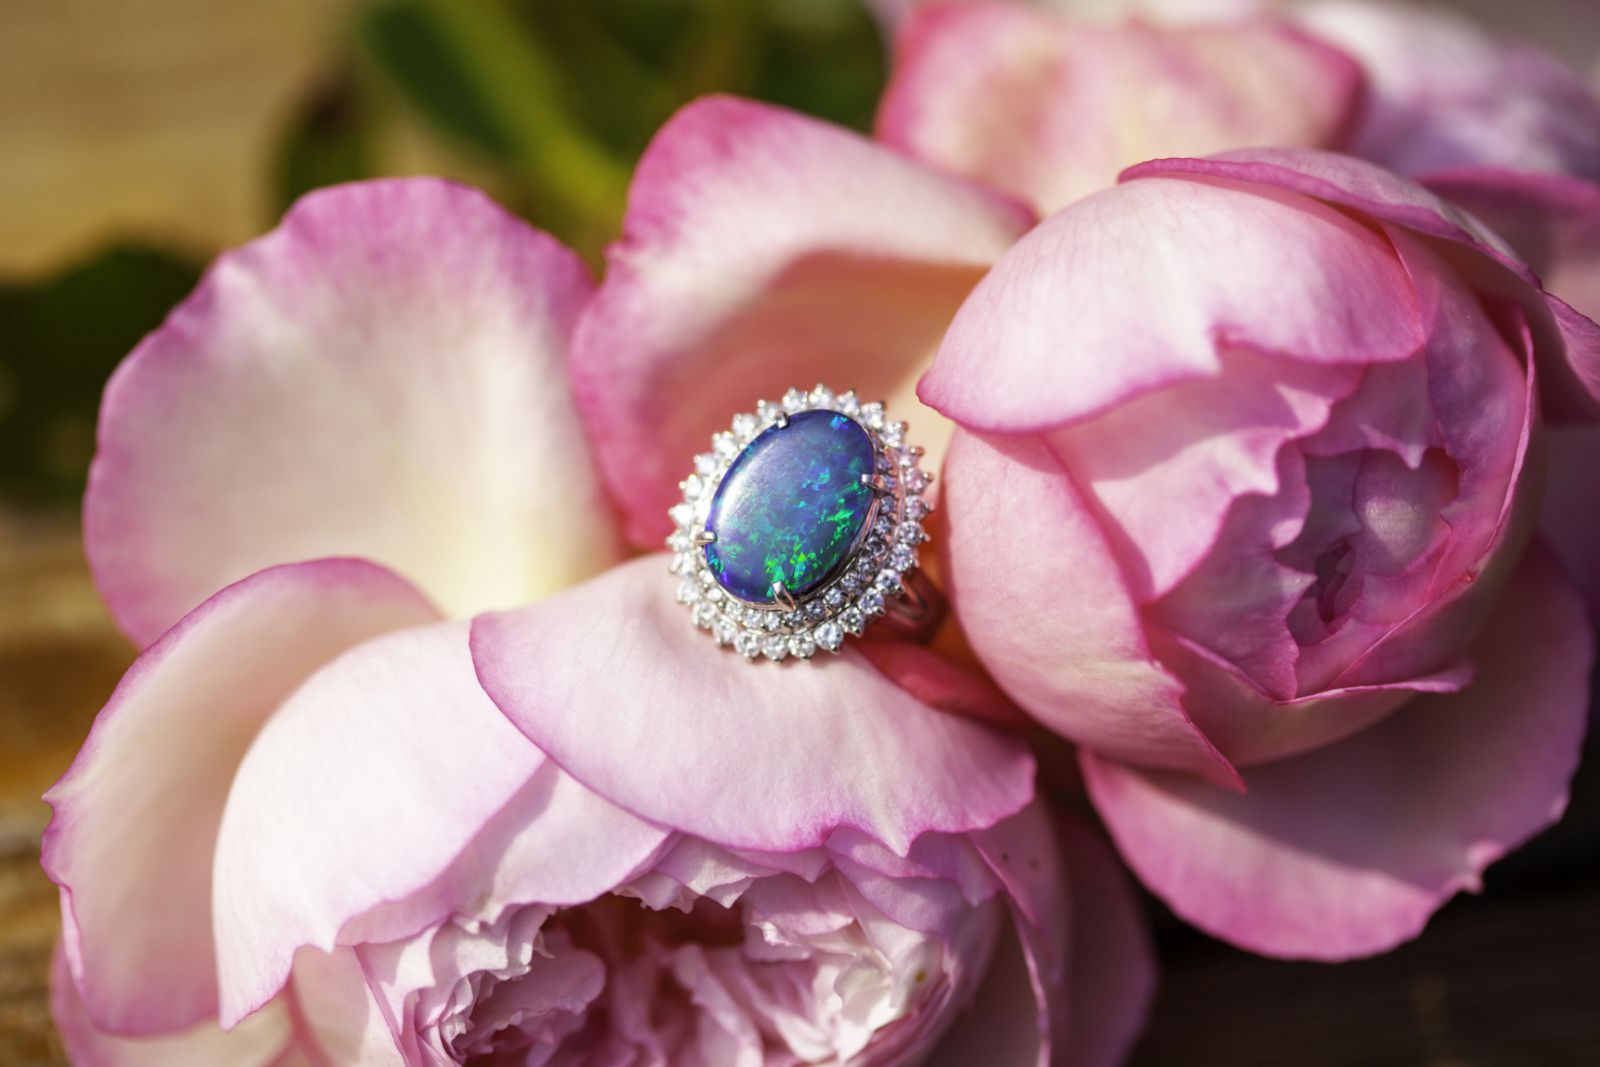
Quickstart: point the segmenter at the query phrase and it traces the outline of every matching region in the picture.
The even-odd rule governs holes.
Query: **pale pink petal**
[[[1357,57],[1367,76],[1367,98],[1348,150],[1402,173],[1417,174],[1449,166],[1486,164],[1600,177],[1600,95],[1585,79],[1552,56],[1526,44],[1491,35],[1466,18],[1435,5],[1346,0],[1310,4],[1300,15],[1311,29]]]
[[[1237,150],[1204,159],[1163,159],[1134,166],[1123,173],[1122,180],[1187,176],[1200,179],[1290,190],[1435,239],[1434,248],[1473,288],[1486,296],[1515,303],[1526,318],[1535,357],[1552,382],[1551,405],[1557,415],[1569,417],[1575,403],[1581,417],[1594,418],[1600,408],[1581,397],[1564,396],[1559,385],[1600,366],[1600,327],[1558,297],[1540,289],[1538,280],[1507,242],[1476,219],[1412,181],[1356,157],[1316,151],[1266,148]],[[1563,372],[1563,362],[1582,370]]]
[[[1460,889],[1476,890],[1484,867],[1560,817],[1584,732],[1594,637],[1579,601],[1543,555],[1534,551],[1524,562],[1474,653],[1478,674],[1471,687],[1451,695],[1422,695],[1383,722],[1332,746],[1246,771],[1247,794],[1228,793],[1183,775],[1139,771],[1084,752],[1082,757],[1090,794],[1123,855],[1143,881],[1188,921],[1241,947],[1275,956],[1339,959],[1382,951],[1416,934],[1436,908]]]
[[[342,947],[329,954],[310,948],[300,950],[295,961],[291,990],[285,996],[300,1030],[303,1043],[316,1046],[318,1067],[344,1067],[349,1064],[364,1067],[408,1067],[379,1003],[367,983],[366,974],[354,950]]]
[[[522,611],[480,617],[473,625],[473,656],[485,688],[511,720],[567,772],[601,796],[653,822],[731,846],[777,851],[819,845],[835,827],[854,827],[902,853],[919,833],[935,830],[961,832],[988,826],[1020,808],[1032,795],[1033,760],[1023,746],[958,716],[929,709],[882,676],[854,648],[806,662],[748,664],[698,631],[674,600],[664,557],[650,556],[617,568],[598,579]]]
[[[289,1008],[282,1000],[274,1002],[226,1033],[213,1022],[203,1022],[179,1032],[143,1037],[119,1037],[98,1030],[88,1015],[68,967],[65,950],[58,946],[52,958],[50,1000],[51,1015],[72,1067],[267,1067],[281,1063],[294,1051],[295,1031]]]
[[[919,389],[923,401],[969,429],[1012,433],[1051,428],[1093,415],[1147,392],[1219,373],[1224,346],[1239,346],[1308,364],[1376,363],[1403,360],[1420,348],[1423,336],[1407,275],[1383,236],[1313,199],[1274,188],[1181,180],[1127,182],[1078,201],[1034,229],[1003,258],[965,301]]]
[[[502,716],[477,684],[468,649],[468,623],[460,621],[404,630],[364,643],[324,667],[301,685],[266,723],[238,768],[216,840],[214,907],[222,1022],[228,1025],[272,996],[289,976],[295,951],[305,944],[331,951],[345,923],[381,903],[400,900],[429,886],[531,778],[545,758]],[[440,901],[446,912],[470,908],[480,887],[467,887],[474,895],[458,901]]]
[[[621,241],[609,250],[605,281],[578,328],[572,367],[574,385],[607,481],[624,513],[630,538],[651,545],[671,529],[666,514],[695,457],[736,412],[752,409],[758,397],[775,400],[789,387],[855,388],[867,399],[889,398],[897,417],[910,417],[915,441],[936,446],[941,421],[917,409],[909,391],[958,305],[983,272],[1032,222],[1031,212],[1003,197],[923,167],[854,133],[772,106],[720,96],[691,103],[665,125],[644,155],[634,178]]]
[[[454,615],[522,603],[592,573],[615,558],[617,543],[571,402],[565,374],[566,342],[592,283],[577,257],[472,190],[429,178],[360,183],[314,192],[295,204],[277,230],[219,258],[197,290],[119,367],[105,394],[85,511],[86,543],[96,580],[119,623],[138,643],[146,643],[213,591],[263,566],[322,556],[360,555],[397,569]]]
[[[939,4],[918,9],[896,38],[893,76],[880,106],[876,128],[881,139],[917,157],[1015,193],[1047,214],[1086,194],[1113,184],[1119,169],[1145,159],[1174,155],[1201,155],[1257,143],[1333,148],[1352,122],[1362,83],[1359,69],[1346,55],[1285,23],[1268,18],[1169,29],[1136,20],[1106,26],[1023,4]]]
[[[945,545],[952,604],[975,652],[999,685],[1029,714],[1056,732],[1124,760],[1199,772],[1224,783],[1233,780],[1233,771],[1187,717],[1181,705],[1182,684],[1154,659],[1119,563],[1098,522],[1042,437],[988,438],[957,431],[945,467],[944,508],[950,523]]]
[[[205,602],[137,660],[104,708],[75,762],[46,796],[55,812],[42,844],[42,864],[61,889],[69,957],[92,1019],[107,1032],[156,1033],[186,1027],[215,1014],[218,998],[212,923],[212,859],[225,801],[244,752],[284,699],[312,673],[342,652],[380,633],[431,621],[437,614],[412,588],[388,571],[360,560],[328,560],[269,569],[229,587]]]
[[[1600,622],[1600,476],[1600,426],[1553,428],[1547,435],[1548,476],[1539,519],[1539,533],[1587,600],[1593,620]]]
[[[1579,318],[1600,315],[1600,185],[1580,179],[1489,168],[1469,168],[1428,175],[1423,182],[1430,190],[1477,216],[1504,238],[1540,277],[1547,291],[1560,298]],[[1548,360],[1540,366],[1545,379],[1542,390],[1546,416],[1561,419],[1600,417],[1600,346],[1570,345],[1567,360]]]
[[[1070,904],[1070,956],[1065,985],[1070,1002],[1066,1063],[1076,1067],[1112,1067],[1123,1062],[1146,1020],[1157,985],[1156,959],[1139,903],[1127,875],[1099,833],[1069,817],[1059,821]]]
[[[546,760],[431,885],[400,900],[382,904],[346,924],[339,937],[344,944],[391,941],[407,937],[455,912],[491,921],[510,905],[538,903],[558,906],[582,903],[628,881],[657,855],[671,835],[604,800]]]

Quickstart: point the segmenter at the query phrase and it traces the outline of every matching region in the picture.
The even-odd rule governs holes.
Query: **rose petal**
[[[1231,794],[1182,775],[1134,770],[1086,752],[1081,755],[1090,794],[1122,853],[1143,881],[1188,921],[1243,948],[1275,956],[1341,959],[1383,951],[1416,934],[1432,913],[1459,889],[1476,889],[1484,867],[1554,821],[1564,808],[1584,729],[1594,640],[1580,602],[1541,553],[1527,557],[1475,652],[1478,676],[1471,686],[1456,695],[1422,695],[1385,721],[1335,745],[1247,771],[1248,794]]]
[[[1505,241],[1473,217],[1448,204],[1416,183],[1363,160],[1325,152],[1268,148],[1231,151],[1205,159],[1168,159],[1152,161],[1127,169],[1121,180],[1183,176],[1289,189],[1435,239],[1435,248],[1476,291],[1515,303],[1526,317],[1536,359],[1552,383],[1551,406],[1563,417],[1595,418],[1600,408],[1579,396],[1563,395],[1559,385],[1600,366],[1600,327],[1558,298],[1540,289],[1538,280]]]
[[[330,555],[361,555],[398,569],[453,614],[522,603],[589,574],[616,558],[616,539],[569,400],[564,367],[567,336],[592,283],[576,257],[472,190],[428,178],[360,183],[311,193],[296,204],[276,231],[220,258],[197,290],[118,369],[106,391],[85,511],[85,538],[96,580],[121,627],[145,644],[215,589],[266,565]]]
[[[957,306],[988,265],[1033,221],[1030,211],[1000,196],[926,169],[853,133],[778,108],[716,96],[689,104],[664,126],[638,164],[621,241],[610,250],[605,281],[578,328],[572,366],[574,384],[608,483],[624,511],[629,536],[641,545],[654,544],[671,529],[665,515],[693,458],[738,411],[820,381],[838,389],[855,388],[867,399],[889,396],[898,417],[912,417],[914,438],[933,452],[940,421],[918,413],[908,393]]]
[[[1351,123],[1361,90],[1361,72],[1346,55],[1287,24],[1271,18],[1169,29],[1136,20],[1105,26],[1024,5],[950,4],[917,10],[897,35],[893,75],[880,106],[876,128],[881,139],[919,158],[1008,190],[1048,213],[1112,183],[1121,168],[1141,160],[1170,155],[1200,155],[1251,144],[1333,146]]]
[[[437,616],[417,593],[392,573],[360,560],[326,560],[261,571],[210,598],[138,659],[113,694],[72,766],[46,795],[55,812],[42,844],[42,864],[61,889],[68,950],[91,1019],[108,1033],[159,1033],[187,1027],[216,1013],[217,986],[212,925],[212,861],[217,833],[236,768],[263,724],[309,674],[348,648],[383,632],[429,621]]]
[[[1221,349],[1231,344],[1314,365],[1405,360],[1424,339],[1405,271],[1382,236],[1323,204],[1271,188],[1177,180],[1129,182],[1080,200],[1031,231],[996,265],[962,306],[918,392],[923,401],[971,430],[1012,433],[1048,429],[1089,417],[1144,393],[1218,373]]]
[[[671,835],[604,800],[547,760],[431,885],[402,899],[376,907],[345,926],[339,940],[348,944],[391,941],[407,937],[455,912],[493,922],[508,906],[535,903],[562,906],[585,902],[627,881],[653,859]]]
[[[353,949],[341,948],[330,954],[305,948],[296,956],[291,994],[292,1004],[305,1043],[314,1043],[320,1055],[315,1063],[336,1067],[353,1064],[362,1067],[408,1067],[383,1014],[383,1010],[368,985],[360,960]]]
[[[836,827],[853,826],[902,854],[925,831],[963,832],[990,825],[1021,807],[1031,796],[1034,764],[1024,747],[967,720],[929,709],[884,678],[854,649],[787,666],[745,663],[698,631],[672,597],[664,558],[651,555],[526,610],[482,617],[473,624],[472,646],[479,677],[495,702],[528,737],[575,778],[607,799],[653,822],[733,847],[781,851],[819,845]]]
[[[1285,442],[1311,435],[1327,423],[1332,406],[1357,388],[1362,368],[1297,365],[1240,348],[1220,351],[1221,373],[1150,393],[1051,435],[1051,444],[1074,479],[1103,508],[1139,603],[1147,604],[1167,594],[1214,549],[1236,497],[1279,492],[1279,452]]]
[[[1125,1060],[1148,1015],[1158,982],[1154,951],[1134,890],[1117,859],[1098,833],[1074,819],[1062,818],[1059,823],[1070,894],[1070,954],[1065,983],[1070,999],[1067,1062],[1078,1067],[1113,1067]]]
[[[329,952],[347,921],[386,901],[399,901],[431,884],[537,771],[544,757],[502,717],[476,682],[468,650],[468,623],[461,621],[404,630],[361,644],[317,672],[286,700],[258,735],[238,769],[217,836],[213,895],[222,1022],[229,1025],[270,998],[289,976],[295,951],[306,944]],[[474,903],[471,897],[451,903],[460,911]]]
[[[961,431],[955,436],[945,467],[944,507],[950,524],[945,546],[953,605],[976,654],[1006,693],[1039,722],[1078,742],[1132,762],[1190,770],[1224,782],[1236,781],[1232,770],[1188,718],[1181,705],[1182,685],[1153,658],[1121,568],[1097,521],[1041,438],[987,438]]]
[[[296,1034],[286,1003],[277,1000],[230,1031],[222,1031],[212,1022],[203,1022],[182,1032],[143,1037],[118,1037],[95,1028],[81,999],[71,973],[64,948],[58,945],[52,957],[50,984],[50,1011],[68,1058],[75,1067],[217,1067],[220,1063],[233,1067],[277,1067],[293,1054]]]
[[[1423,182],[1429,189],[1480,218],[1506,239],[1541,278],[1546,289],[1562,299],[1580,320],[1600,313],[1600,185],[1579,179],[1489,168],[1452,170],[1427,176]],[[1600,346],[1569,345],[1567,361],[1548,360],[1540,367],[1546,378],[1542,391],[1546,415],[1559,420],[1600,418]],[[1576,321],[1579,330],[1593,321]]]
[[[1415,174],[1463,164],[1496,164],[1530,170],[1600,175],[1600,94],[1578,73],[1530,45],[1490,35],[1465,17],[1432,5],[1337,1],[1311,4],[1298,14],[1311,29],[1358,58],[1368,77],[1368,95],[1348,150],[1398,172]]]

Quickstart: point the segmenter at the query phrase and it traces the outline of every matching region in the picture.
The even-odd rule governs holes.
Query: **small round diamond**
[[[844,630],[838,622],[827,622],[817,627],[812,634],[817,646],[828,651],[837,651],[843,642]]]
[[[726,617],[722,616],[715,621],[712,628],[713,635],[719,645],[726,645],[732,642],[738,632],[738,626]]]
[[[877,591],[885,596],[898,595],[902,590],[902,581],[900,575],[897,571],[891,569],[882,571],[877,577],[874,584]]]
[[[932,476],[919,468],[910,468],[905,475],[905,484],[910,493],[920,493],[928,487],[932,480]]]
[[[717,612],[713,605],[702,603],[696,605],[693,611],[693,618],[696,626],[703,629],[709,629],[717,619]]]
[[[716,472],[719,464],[716,456],[710,453],[704,453],[696,456],[694,463],[695,473],[704,478],[711,478]]]
[[[872,402],[860,406],[860,417],[871,429],[881,430],[883,426],[884,406],[881,402]]]
[[[670,508],[669,515],[674,522],[680,526],[686,526],[694,521],[695,511],[692,505],[687,502],[681,502]]]
[[[809,659],[815,652],[817,647],[813,637],[804,633],[791,636],[788,640],[788,649],[790,654],[802,659]]]
[[[866,620],[862,611],[856,607],[851,607],[844,610],[839,617],[839,624],[847,631],[852,634],[860,634],[864,628]]]
[[[916,563],[916,553],[910,546],[902,544],[896,546],[889,555],[889,565],[896,570],[902,572],[910,570]]]
[[[690,604],[700,600],[702,591],[698,582],[693,577],[685,577],[679,584],[676,595],[678,602],[684,604]]]
[[[843,606],[845,599],[844,593],[837,586],[828,590],[824,596],[822,602],[825,607],[830,610],[836,611]]]
[[[738,652],[748,658],[754,659],[761,651],[761,635],[744,629],[736,635],[734,642]]]
[[[864,615],[869,616],[880,614],[884,611],[885,604],[883,595],[875,589],[862,593],[857,602],[857,606]]]
[[[797,389],[790,389],[785,394],[782,401],[783,410],[787,413],[792,414],[802,410],[806,405],[806,397]]]
[[[907,520],[916,521],[928,516],[931,509],[927,501],[919,497],[912,497],[905,500],[905,512]]]
[[[925,538],[922,528],[916,522],[908,522],[901,525],[897,531],[897,539],[902,543],[913,545],[922,542]]]
[[[780,661],[788,655],[790,650],[788,638],[778,633],[765,638],[762,643],[762,652],[768,658],[775,661]]]
[[[732,419],[732,432],[741,439],[748,439],[754,435],[758,428],[758,421],[755,415],[748,413],[741,413]]]

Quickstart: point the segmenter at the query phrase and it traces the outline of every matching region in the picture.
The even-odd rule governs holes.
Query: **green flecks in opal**
[[[731,465],[713,497],[707,527],[717,539],[705,548],[706,562],[722,587],[742,601],[771,604],[775,585],[781,582],[790,594],[800,599],[829,579],[844,563],[871,510],[875,494],[861,479],[875,472],[874,446],[868,432],[848,417],[831,411],[808,411],[791,416],[786,427],[773,427],[760,434]]]

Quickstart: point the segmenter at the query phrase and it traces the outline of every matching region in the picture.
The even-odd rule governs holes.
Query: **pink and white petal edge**
[[[382,904],[403,900],[431,884],[532,777],[545,758],[502,716],[477,684],[468,649],[468,622],[454,621],[403,630],[365,642],[321,668],[288,697],[256,737],[234,777],[215,843],[213,912],[218,955],[221,1022],[229,1026],[274,996],[290,975],[295,952],[305,945],[331,952],[345,923]],[[440,914],[416,917],[419,924],[471,907],[478,887],[467,886],[472,894],[459,901],[439,900]]]
[[[1478,677],[1459,694],[1424,694],[1376,726],[1315,752],[1247,770],[1248,794],[1229,794],[1187,776],[1133,769],[1084,751],[1080,756],[1091,797],[1121,852],[1142,881],[1187,921],[1243,948],[1273,956],[1336,960],[1378,953],[1416,935],[1434,912],[1459,890],[1476,890],[1485,867],[1555,821],[1563,812],[1585,729],[1595,637],[1579,600],[1541,550],[1526,556],[1474,653]]]
[[[267,565],[335,555],[367,557],[399,571],[453,615],[522,603],[589,575],[616,559],[621,545],[570,399],[565,367],[568,337],[593,284],[583,263],[550,237],[528,227],[475,190],[434,179],[392,179],[320,189],[295,203],[276,230],[218,258],[195,291],[119,366],[105,392],[84,512],[86,548],[94,576],[117,622],[136,643],[146,644],[215,590]]]
[[[268,569],[224,589],[193,611],[133,664],[103,709],[75,761],[45,797],[55,811],[43,839],[40,862],[61,890],[66,957],[84,997],[86,1014],[106,1033],[169,1033],[215,1015],[218,997],[212,919],[213,855],[223,808],[240,762],[264,723],[306,677],[347,649],[384,632],[434,621],[438,614],[416,591],[392,573],[363,560],[331,559]]]
[[[1034,763],[1025,746],[965,719],[926,707],[884,677],[854,648],[799,664],[747,663],[697,630],[673,601],[664,556],[643,557],[554,598],[519,611],[480,617],[473,625],[472,650],[480,681],[495,703],[540,749],[582,784],[638,817],[727,846],[781,852],[821,845],[835,828],[853,827],[903,855],[914,838],[927,831],[963,832],[984,828],[1022,808],[1032,798]]]
[[[671,530],[666,515],[694,458],[736,412],[752,409],[758,399],[777,400],[789,387],[857,389],[865,400],[889,399],[894,416],[911,419],[916,440],[936,453],[938,420],[918,419],[910,389],[962,298],[992,262],[1034,221],[1030,210],[994,192],[933,171],[853,132],[780,108],[730,97],[710,97],[688,104],[662,127],[640,161],[631,187],[621,240],[609,249],[605,280],[579,323],[572,358],[573,385],[608,485],[624,512],[628,537],[652,548]]]
[[[76,1067],[280,1067],[291,1061],[298,1050],[294,1024],[286,1002],[275,1001],[231,1031],[222,1031],[214,1022],[203,1021],[181,1031],[141,1037],[116,1036],[97,1029],[89,1017],[67,963],[65,949],[58,944],[51,962],[50,1011],[70,1063]]]

